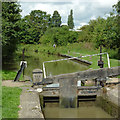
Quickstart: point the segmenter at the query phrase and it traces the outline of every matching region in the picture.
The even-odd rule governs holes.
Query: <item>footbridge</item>
[[[42,82],[46,84],[49,83],[54,83],[62,81],[63,79],[67,80],[65,79],[71,80],[72,78],[72,81],[76,81],[76,82],[80,80],[85,81],[83,80],[96,79],[100,79],[101,81],[105,79],[104,78],[108,77],[112,77],[120,75],[120,66],[117,67],[105,68],[96,69],[92,70],[91,69],[84,71],[83,71],[72,73],[57,75],[49,77],[46,77],[45,80],[44,78]]]
[[[73,108],[77,107],[78,103],[77,99],[78,95],[77,90],[78,92],[77,82],[80,81],[92,80],[93,78],[96,81],[101,80],[99,81],[104,81],[106,77],[111,77],[120,75],[120,66],[116,67],[108,68],[103,68],[92,70],[81,71],[73,73],[64,74],[52,76],[53,77],[48,77],[44,78],[41,82],[35,83],[33,84],[36,85],[51,84],[55,83],[59,83],[59,92],[60,100],[59,98],[60,106],[63,107],[73,107]],[[82,89],[84,88],[80,88],[78,89]]]

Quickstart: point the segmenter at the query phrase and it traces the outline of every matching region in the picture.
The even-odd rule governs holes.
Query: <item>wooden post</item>
[[[22,61],[24,61],[24,57],[25,47],[22,52]],[[23,68],[23,79],[24,77],[24,72],[25,72]]]
[[[102,45],[100,45],[100,53],[102,53]],[[100,61],[102,61],[102,55],[100,55]]]
[[[100,66],[100,68],[103,68],[104,62],[102,60],[102,55],[100,55],[100,60],[98,62],[98,66]],[[102,45],[100,45],[100,53],[102,53]]]
[[[24,61],[24,57],[25,47],[22,52],[22,61]]]

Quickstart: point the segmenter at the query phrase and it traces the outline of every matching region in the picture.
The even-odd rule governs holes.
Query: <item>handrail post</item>
[[[46,78],[46,75],[44,62],[43,63],[43,68],[44,78]]]
[[[107,56],[108,64],[108,68],[110,68],[110,63],[109,54],[107,52]]]

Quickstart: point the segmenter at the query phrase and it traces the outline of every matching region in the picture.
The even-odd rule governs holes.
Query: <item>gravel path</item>
[[[12,87],[16,87],[27,86],[31,86],[32,85],[30,81],[24,82],[15,82],[12,80],[3,80],[2,82],[2,86]]]
[[[22,109],[19,111],[19,118],[44,118],[41,110],[39,98],[37,91],[34,90],[36,89],[29,87],[22,87],[22,93],[20,97],[20,106],[18,106]]]

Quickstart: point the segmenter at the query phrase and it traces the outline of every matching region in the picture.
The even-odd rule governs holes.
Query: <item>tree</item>
[[[120,50],[120,26],[119,28],[120,20],[120,1],[115,5],[113,5],[113,10],[114,11],[110,12],[110,16],[106,16],[106,19],[99,17],[95,20],[90,20],[89,25],[84,26],[80,29],[83,31],[80,32],[78,41],[81,42],[85,41],[90,42],[96,43],[95,44],[97,48],[101,45],[105,47],[108,52],[112,50],[112,52],[110,52],[110,56],[111,58],[115,58],[119,59],[120,57],[119,58]]]
[[[117,43],[116,41],[117,45],[118,51],[117,57],[118,56],[117,58],[120,59],[120,26],[119,28],[120,22],[120,1],[117,1],[119,2],[115,5],[113,5],[113,11],[116,11],[117,13],[116,17],[117,29]]]
[[[67,45],[69,43],[73,43],[77,42],[78,34],[77,32],[73,31],[69,31],[69,27],[67,26],[63,26],[61,27],[53,27],[48,29],[42,37],[41,39],[41,43],[46,44],[56,44],[58,46]]]
[[[16,2],[2,2],[2,44],[3,60],[5,57],[5,60],[11,58],[13,55],[17,47],[17,44],[19,40],[19,30],[20,32],[19,24],[18,26],[20,19],[21,21],[21,17],[20,13],[21,11],[19,7],[21,6]]]
[[[32,44],[34,43],[38,43],[40,38],[41,38],[47,29],[48,27],[49,29],[50,23],[50,15],[43,11],[39,10],[35,10],[31,11],[30,15],[25,16],[22,20],[21,23],[21,42],[26,43]]]
[[[59,11],[54,11],[53,15],[51,19],[51,26],[54,27],[60,27],[60,26],[62,22],[61,21],[61,17],[59,13],[57,12]]]
[[[73,29],[74,28],[73,15],[73,9],[72,11],[71,9],[70,14],[68,17],[68,25],[70,29]]]

